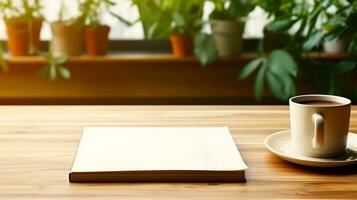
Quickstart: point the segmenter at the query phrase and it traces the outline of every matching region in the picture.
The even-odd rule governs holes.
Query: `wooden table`
[[[289,129],[288,107],[282,106],[154,106],[78,106],[22,107],[18,106],[10,107],[2,106],[0,110],[1,117],[0,124],[0,199],[128,199],[297,199],[357,199],[357,166],[331,170],[307,168],[288,163],[274,156],[266,150],[263,144],[264,138],[275,131]],[[246,175],[247,183],[140,183],[72,184],[68,182],[68,175],[83,127],[88,126],[225,126],[229,127],[249,168]],[[353,107],[350,130],[357,132],[357,107]]]

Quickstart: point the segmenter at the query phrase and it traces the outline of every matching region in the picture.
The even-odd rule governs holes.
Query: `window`
[[[103,18],[107,25],[111,26],[110,38],[113,40],[126,39],[143,39],[144,37],[143,31],[140,22],[130,27],[128,27],[114,18],[108,15],[104,15]],[[244,35],[245,38],[257,38],[262,37],[262,30],[266,20],[266,16],[262,9],[256,8],[249,16],[246,23],[246,27]],[[114,10],[122,16],[131,21],[135,21],[138,17],[138,12],[136,7],[132,6],[130,0],[121,0]],[[59,12],[61,1],[57,0],[42,0],[43,6],[44,7],[43,11],[45,16],[47,20],[51,22],[56,20]],[[65,10],[69,16],[76,16],[78,8],[77,1],[67,0],[66,3],[68,5],[68,9]],[[45,23],[42,30],[41,37],[44,40],[49,40],[51,37],[51,33],[49,24]],[[0,39],[6,39],[6,33],[3,21],[1,19],[0,26]],[[211,9],[211,5],[205,5],[205,12],[208,13]],[[206,13],[205,17],[208,17]]]

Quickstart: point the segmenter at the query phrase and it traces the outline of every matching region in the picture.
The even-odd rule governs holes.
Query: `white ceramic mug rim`
[[[309,94],[307,95],[300,95],[292,97],[289,100],[290,103],[301,106],[308,107],[339,107],[349,105],[351,104],[351,100],[348,99],[344,97],[332,95],[316,94]],[[331,101],[338,103],[339,104],[329,105],[313,105],[299,103],[302,101],[308,101],[310,100]]]

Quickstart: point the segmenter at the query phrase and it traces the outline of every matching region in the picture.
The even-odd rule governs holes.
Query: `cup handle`
[[[318,113],[314,113],[312,116],[312,118],[314,125],[314,136],[312,142],[313,149],[314,148],[320,148],[323,146],[324,142],[324,119],[322,115]]]

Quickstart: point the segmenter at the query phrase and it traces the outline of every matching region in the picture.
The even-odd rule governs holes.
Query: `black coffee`
[[[329,106],[340,105],[340,103],[332,101],[316,100],[308,100],[304,101],[298,102],[302,104],[313,105],[320,105]]]

